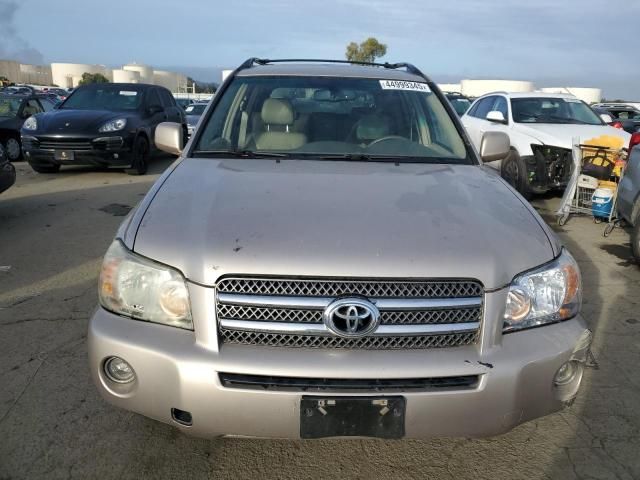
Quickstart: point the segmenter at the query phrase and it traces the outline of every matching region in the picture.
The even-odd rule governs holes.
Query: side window
[[[168,91],[163,89],[159,89],[159,91],[163,106],[166,108],[176,107],[175,101],[173,97]]]
[[[508,107],[507,102],[505,98],[501,96],[498,96],[493,106],[492,110],[501,112],[506,120],[508,120],[509,116],[508,115]]]
[[[492,108],[496,98],[495,96],[491,96],[485,98],[481,100],[478,106],[475,116],[482,119],[485,119],[487,115]]]
[[[32,115],[43,112],[44,111],[37,100],[28,100],[25,105],[23,111],[23,115]]]
[[[156,88],[152,88],[148,90],[147,95],[147,107],[158,106],[162,106],[162,104],[157,92]]]

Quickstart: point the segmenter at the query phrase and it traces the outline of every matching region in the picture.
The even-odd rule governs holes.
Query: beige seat
[[[262,108],[261,117],[263,123],[266,130],[258,135],[255,141],[258,150],[293,150],[299,148],[307,142],[307,138],[305,134],[293,131],[292,127],[295,115],[292,107],[289,101],[285,99],[280,99],[268,98],[264,103]]]

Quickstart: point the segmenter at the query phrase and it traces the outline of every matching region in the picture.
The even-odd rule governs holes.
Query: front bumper
[[[123,167],[131,165],[132,157],[133,136],[127,135],[107,135],[101,134],[97,136],[87,137],[61,138],[45,136],[22,135],[22,146],[26,160],[32,165],[90,165]]]
[[[406,397],[405,438],[421,438],[440,436],[484,437],[503,433],[524,422],[559,410],[575,397],[581,377],[570,387],[571,393],[554,386],[553,379],[560,366],[574,356],[574,350],[582,343],[585,357],[584,341],[590,334],[581,318],[503,336],[500,345],[488,348],[471,345],[465,347],[386,351],[302,349],[224,345],[218,350],[211,338],[197,338],[194,332],[127,319],[98,308],[89,324],[88,341],[91,374],[102,396],[112,404],[173,425],[190,434],[203,437],[227,435],[261,437],[300,438],[300,405],[302,396],[384,396],[379,391],[348,393],[340,392],[264,391],[246,388],[229,388],[222,385],[218,373],[314,378],[377,379],[438,377],[456,375],[478,375],[480,379],[474,387],[388,393]],[[104,360],[111,356],[119,356],[131,364],[136,373],[136,379],[128,384],[114,384],[103,372]],[[193,426],[182,426],[172,419],[173,408],[191,412]]]

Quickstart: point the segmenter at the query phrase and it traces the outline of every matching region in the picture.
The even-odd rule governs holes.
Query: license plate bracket
[[[75,151],[65,150],[55,150],[54,153],[54,159],[60,161],[73,161],[75,157],[74,152]]]
[[[306,439],[345,436],[372,437],[390,439],[397,439],[405,436],[405,421],[406,399],[402,397],[324,397],[303,396],[300,405],[300,437]]]

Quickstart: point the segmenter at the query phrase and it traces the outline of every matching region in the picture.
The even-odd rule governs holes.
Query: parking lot
[[[168,426],[110,406],[99,397],[89,377],[86,356],[86,323],[97,303],[96,286],[100,261],[122,218],[134,207],[172,158],[157,159],[146,176],[132,177],[119,172],[88,168],[66,169],[55,175],[35,174],[26,163],[17,163],[18,183],[0,198],[0,480],[30,478],[287,478],[544,479],[640,479],[640,374],[640,267],[631,261],[627,233],[617,228],[609,238],[602,238],[603,225],[595,225],[589,218],[573,218],[558,231],[582,267],[585,288],[583,313],[594,332],[594,368],[587,370],[582,390],[574,405],[563,412],[523,425],[508,434],[490,439],[437,439],[429,441],[332,440],[322,441],[294,441],[239,439],[204,440],[187,437]],[[534,202],[546,220],[553,224],[555,196]]]

